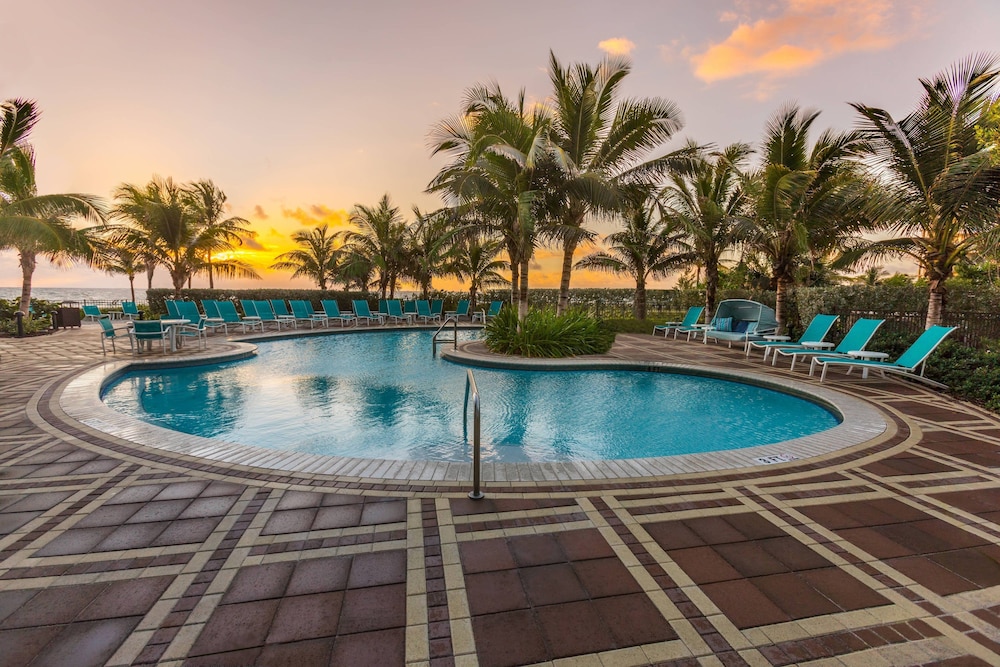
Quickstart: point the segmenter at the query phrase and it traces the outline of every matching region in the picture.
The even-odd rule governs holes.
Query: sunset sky
[[[606,53],[628,54],[634,66],[624,88],[630,97],[660,96],[679,104],[686,124],[667,149],[678,147],[686,138],[722,146],[735,141],[758,141],[768,117],[787,100],[821,110],[818,128],[850,129],[856,120],[847,102],[863,102],[904,116],[919,99],[919,77],[929,77],[973,53],[996,49],[1000,4],[994,0],[852,0],[584,1],[424,2],[225,1],[51,0],[8,4],[0,14],[7,63],[0,77],[0,98],[35,98],[44,114],[33,133],[40,193],[82,192],[108,197],[121,182],[144,184],[156,173],[182,182],[209,177],[228,194],[233,214],[248,218],[260,236],[243,256],[260,268],[290,247],[289,234],[323,222],[343,226],[354,204],[374,205],[384,192],[404,211],[437,208],[442,202],[423,191],[444,160],[430,157],[427,134],[434,122],[457,112],[466,88],[494,80],[511,96],[522,86],[533,101],[548,96],[547,60],[550,48],[561,61],[597,63]],[[126,287],[127,279],[80,268],[58,269],[40,261],[34,285],[49,287]],[[535,287],[558,286],[556,251],[542,249],[530,280]],[[0,287],[21,284],[15,254],[0,252]],[[609,285],[608,276],[574,273],[575,287]],[[264,271],[265,280],[244,286],[288,286],[288,274]],[[169,279],[161,269],[153,286],[166,287]]]

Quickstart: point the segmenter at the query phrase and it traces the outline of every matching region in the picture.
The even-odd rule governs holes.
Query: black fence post
[[[24,336],[24,326],[23,321],[24,313],[19,310],[15,312],[16,321],[17,337],[22,339]]]

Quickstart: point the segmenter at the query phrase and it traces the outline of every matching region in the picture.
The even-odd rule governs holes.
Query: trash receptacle
[[[63,301],[60,307],[56,310],[57,326],[62,328],[73,327],[81,327],[81,317],[79,305],[75,302],[71,302]]]

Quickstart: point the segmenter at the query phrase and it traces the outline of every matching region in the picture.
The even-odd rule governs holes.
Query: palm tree
[[[461,240],[454,245],[447,271],[469,284],[470,312],[476,311],[478,293],[484,288],[501,288],[509,286],[509,282],[499,272],[509,268],[509,262],[497,258],[503,250],[502,240],[484,240],[473,236]]]
[[[103,205],[98,198],[89,195],[77,194],[38,195],[37,189],[34,151],[28,146],[23,144],[12,148],[0,164],[0,248],[13,248],[18,252],[22,278],[20,311],[27,315],[30,304],[32,277],[40,254],[57,263],[79,259],[92,259],[93,249],[88,231],[74,229],[69,221],[77,217],[102,225],[106,219]]]
[[[583,228],[586,217],[596,212],[613,213],[620,203],[615,187],[616,180],[648,179],[662,174],[667,164],[677,157],[672,155],[647,161],[648,154],[668,141],[683,125],[678,107],[671,102],[658,98],[618,100],[621,85],[632,67],[625,58],[606,58],[595,68],[585,64],[563,67],[551,51],[549,73],[553,89],[553,118],[549,139],[553,153],[563,172],[562,190],[565,198],[560,217],[563,257],[558,312],[567,309],[574,254],[580,243],[591,237]]]
[[[339,268],[338,260],[339,250],[336,245],[335,234],[329,234],[329,225],[323,224],[309,231],[296,231],[291,238],[300,248],[277,255],[270,269],[293,271],[292,278],[305,277],[314,280],[320,290],[327,290],[329,283],[336,279]]]
[[[697,262],[705,271],[705,311],[708,317],[715,311],[716,297],[719,281],[719,268],[723,254],[734,248],[738,241],[735,231],[746,201],[745,191],[742,187],[742,171],[752,150],[748,144],[734,143],[723,150],[706,155],[704,151],[698,151],[693,159],[673,170],[668,184],[662,194],[671,216],[683,225]],[[690,148],[697,149],[696,145],[688,143]]]
[[[207,271],[207,263],[203,257],[207,249],[220,247],[220,239],[229,239],[234,232],[224,226],[207,227],[204,223],[203,210],[192,207],[189,191],[169,178],[154,177],[143,189],[131,184],[123,184],[116,190],[113,214],[125,222],[112,230],[110,240],[114,243],[128,245],[142,258],[151,281],[152,266],[159,265],[166,267],[170,275],[175,297],[179,298],[184,286],[190,283],[191,277],[202,270]],[[216,275],[260,279],[259,274],[245,262],[235,259],[213,261],[212,270]]]
[[[906,256],[916,261],[929,281],[927,327],[943,322],[946,303],[945,283],[960,262],[983,241],[998,232],[997,220],[1000,207],[1000,169],[995,160],[995,147],[977,142],[976,129],[992,103],[992,89],[1000,73],[996,56],[974,55],[929,80],[921,79],[924,91],[916,110],[897,121],[885,110],[853,103],[861,118],[861,130],[872,145],[873,166],[888,195],[879,199],[876,214],[882,228],[891,231],[895,238],[857,244],[843,256],[847,262],[865,257]]]
[[[101,242],[98,247],[98,255],[94,265],[108,273],[124,275],[128,278],[130,285],[131,301],[136,302],[134,283],[135,278],[139,273],[144,272],[146,268],[141,258],[133,249],[126,245]]]
[[[431,290],[433,277],[444,275],[451,245],[456,233],[453,228],[451,210],[444,209],[428,214],[423,213],[414,205],[413,210],[416,220],[415,224],[408,228],[406,257],[408,261],[407,275],[414,280],[419,287],[423,299],[428,299]]]
[[[351,214],[350,221],[360,229],[348,230],[337,233],[344,243],[342,251],[348,255],[347,263],[367,261],[374,267],[377,278],[380,298],[394,298],[397,281],[402,277],[407,263],[406,252],[407,227],[397,207],[392,206],[389,195],[385,194],[374,208],[357,204]]]
[[[527,316],[530,261],[539,238],[540,226],[552,204],[543,196],[542,177],[555,171],[546,167],[546,138],[550,122],[548,112],[541,105],[527,106],[523,89],[515,100],[507,99],[497,84],[485,87],[481,86],[468,90],[462,115],[440,122],[431,132],[432,154],[445,153],[454,159],[431,180],[429,191],[442,193],[461,206],[463,212],[474,213],[480,230],[502,239],[510,262],[512,298],[518,305],[518,318]]]
[[[650,278],[660,279],[694,258],[683,240],[685,233],[683,226],[674,218],[664,215],[659,202],[651,198],[644,202],[637,202],[629,206],[625,221],[625,228],[606,237],[607,249],[590,254],[578,261],[575,267],[631,276],[636,282],[633,312],[635,319],[642,320],[646,318],[646,284]]]
[[[195,223],[200,229],[199,235],[204,253],[210,289],[214,289],[213,252],[223,252],[233,250],[235,246],[242,245],[244,239],[256,237],[256,232],[249,228],[249,220],[234,216],[225,218],[227,195],[210,180],[202,180],[190,184],[186,189],[188,197],[187,204],[194,212]],[[229,270],[230,274],[240,272]],[[235,264],[230,265],[235,268]]]
[[[776,319],[784,326],[787,296],[798,266],[815,261],[826,254],[846,238],[861,232],[868,220],[859,210],[866,194],[866,183],[860,178],[856,161],[866,146],[860,134],[823,132],[810,150],[808,146],[809,131],[820,112],[800,110],[795,104],[780,109],[768,122],[762,147],[764,162],[761,168],[744,180],[752,201],[752,215],[737,231],[747,249],[766,257],[770,265],[772,281],[776,292]]]
[[[40,113],[33,100],[13,99],[0,103],[0,160],[8,158],[16,147],[22,145],[26,140],[28,135],[39,119]]]

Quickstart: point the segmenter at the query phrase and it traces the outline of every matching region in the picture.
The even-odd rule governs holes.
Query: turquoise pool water
[[[126,374],[106,389],[102,398],[108,406],[144,421],[190,434],[268,448],[332,455],[402,460],[468,461],[471,447],[462,425],[466,367],[431,357],[429,331],[393,331],[312,337],[258,343],[259,356],[239,362]],[[809,401],[753,385],[677,374],[627,371],[512,371],[474,369],[482,400],[483,460],[510,462],[638,458],[732,449],[780,442],[832,428],[839,422],[831,412]]]

